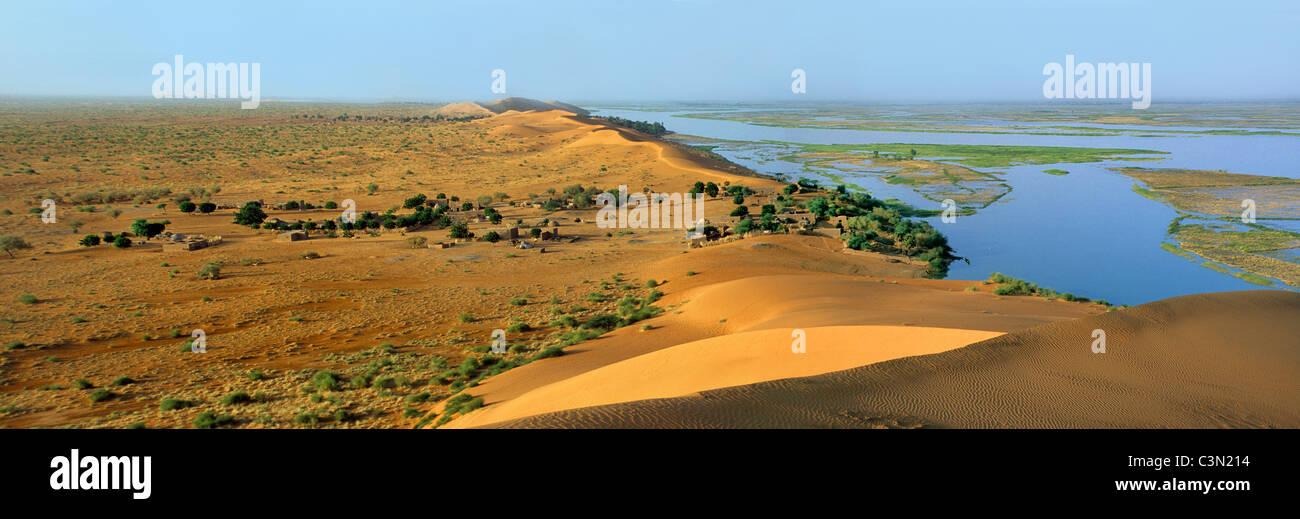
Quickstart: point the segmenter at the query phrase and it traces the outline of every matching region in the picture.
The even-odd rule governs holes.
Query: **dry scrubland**
[[[691,249],[679,229],[608,233],[594,224],[595,209],[532,207],[570,185],[683,193],[699,180],[775,193],[785,184],[749,175],[705,155],[594,119],[559,110],[519,112],[497,104],[498,114],[474,120],[437,120],[431,107],[415,105],[305,105],[268,102],[253,112],[206,104],[0,104],[0,234],[22,236],[31,247],[0,257],[0,276],[7,291],[0,306],[0,427],[408,427],[500,425],[827,425],[870,426],[882,421],[828,421],[837,404],[790,397],[766,418],[708,422],[687,407],[620,402],[677,397],[734,386],[804,384],[788,377],[837,377],[907,361],[923,365],[993,343],[1000,355],[1019,359],[1014,343],[1057,360],[1055,364],[1022,359],[1025,369],[962,376],[961,382],[993,376],[1038,412],[1011,419],[963,419],[966,400],[927,399],[933,414],[897,409],[902,424],[998,426],[1089,425],[1098,422],[1053,415],[1049,399],[1071,392],[1073,350],[1088,351],[1088,319],[1124,319],[1140,337],[1161,337],[1162,326],[1092,303],[996,295],[988,282],[925,279],[927,264],[901,256],[845,250],[841,241],[823,236],[778,233]],[[276,241],[277,232],[233,224],[235,209],[251,200],[264,200],[269,218],[323,222],[338,217],[340,209],[276,209],[291,200],[319,207],[353,198],[359,212],[410,214],[403,201],[441,193],[464,202],[482,200],[501,214],[503,223],[471,222],[467,229],[480,237],[522,220],[521,232],[537,227],[561,236],[522,250],[505,242],[463,241],[445,249],[414,246],[452,241],[441,225],[373,229],[332,237],[317,229],[302,241]],[[1293,387],[1266,408],[1220,408],[1212,393],[1206,421],[1151,419],[1126,422],[1125,413],[1102,425],[1296,425]],[[223,237],[216,246],[190,251],[164,250],[160,238],[132,237],[132,247],[79,246],[84,234],[123,233],[140,217],[178,233]],[[1196,371],[1181,370],[1178,355],[1220,355],[1202,334],[1200,346],[1163,358],[1182,378],[1164,387],[1167,394],[1199,380]],[[1217,386],[1258,396],[1288,382],[1265,378],[1240,386],[1248,371],[1210,378]],[[724,195],[705,203],[710,222],[726,222],[735,203]],[[634,417],[599,406],[601,419],[570,418],[576,407],[625,404]],[[33,210],[46,198],[58,201],[58,223],[44,224]],[[193,328],[206,331],[207,352],[192,353],[185,342]],[[790,354],[791,329],[806,330],[808,354]],[[508,352],[488,352],[493,329],[508,329]],[[1280,351],[1276,369],[1295,380],[1294,352]],[[180,212],[184,200],[217,205],[210,214]],[[832,378],[840,393],[855,393],[859,380]],[[789,418],[799,406],[819,408],[817,419]],[[1054,390],[1016,391],[1051,378]],[[220,267],[214,280],[199,272],[212,263]],[[757,215],[762,196],[745,201]]]

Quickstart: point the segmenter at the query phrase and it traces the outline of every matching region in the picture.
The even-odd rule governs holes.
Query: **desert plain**
[[[848,249],[834,226],[800,224],[809,201],[834,195],[834,186],[795,186],[562,103],[509,99],[495,103],[358,105],[267,102],[251,112],[205,103],[7,103],[0,107],[0,231],[27,244],[0,256],[0,344],[0,427],[138,428],[801,427],[1300,427],[1297,357],[1300,293],[1274,290],[1197,294],[1126,308],[1074,298],[1007,295],[1000,280],[935,279],[931,266],[913,255]],[[716,239],[700,239],[684,228],[608,228],[597,225],[597,207],[573,199],[625,186],[632,193],[688,193],[699,181],[725,192],[705,196],[704,213]],[[435,222],[358,229],[326,228],[352,207],[383,220],[436,209]],[[738,205],[759,216],[779,199],[780,230],[736,232]],[[250,228],[234,219],[252,201],[267,217],[300,229]],[[105,233],[129,236],[130,247],[82,241]],[[166,227],[153,237],[131,231],[139,219]],[[201,237],[206,245],[189,251],[185,237]],[[1096,350],[1097,329],[1106,335],[1104,352]],[[450,220],[474,236],[458,235]]]

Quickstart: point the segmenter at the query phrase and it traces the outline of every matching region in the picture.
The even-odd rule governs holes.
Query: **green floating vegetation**
[[[1274,285],[1274,281],[1268,278],[1247,272],[1239,272],[1232,275],[1244,281],[1258,285],[1265,286],[1270,286]]]
[[[1231,270],[1223,266],[1210,262],[1203,262],[1202,266],[1221,273],[1228,274],[1232,274]]]
[[[1140,185],[1136,183],[1132,185],[1132,190],[1136,193],[1144,197],[1157,201],[1164,202],[1155,192]]]
[[[1043,172],[1048,174],[1060,176],[1069,174],[1069,171],[1064,170],[1060,169],[1045,169]]]
[[[973,167],[1006,167],[1018,164],[1048,164],[1094,162],[1119,159],[1136,160],[1133,155],[1164,155],[1168,152],[1138,149],[1033,146],[915,144],[899,143],[864,144],[815,144],[766,141],[774,143],[800,147],[809,152],[830,153],[866,153],[877,152],[899,156],[913,156],[936,158]]]
[[[1161,243],[1160,247],[1168,252],[1172,253],[1179,256],[1189,259],[1195,259],[1194,256],[1180,249],[1177,245],[1169,243]]]

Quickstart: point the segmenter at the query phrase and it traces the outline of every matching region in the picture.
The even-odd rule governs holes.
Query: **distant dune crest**
[[[441,115],[445,117],[486,117],[511,111],[522,112],[560,110],[583,116],[589,115],[590,112],[577,106],[553,100],[542,101],[519,97],[510,97],[486,103],[474,102],[462,102],[445,105],[434,111],[435,115]]]

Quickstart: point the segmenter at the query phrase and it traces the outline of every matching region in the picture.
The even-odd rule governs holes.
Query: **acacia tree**
[[[266,219],[266,215],[257,202],[249,202],[243,206],[235,216],[234,223],[241,225],[247,225],[260,224]]]
[[[161,233],[165,228],[165,224],[159,223],[150,223],[145,219],[141,218],[134,221],[130,229],[133,234],[139,237],[143,237],[147,240]]]
[[[0,236],[0,249],[9,254],[10,258],[13,258],[13,251],[17,250],[30,249],[33,247],[21,237],[14,235],[6,235],[4,236]]]

